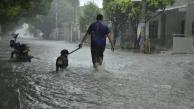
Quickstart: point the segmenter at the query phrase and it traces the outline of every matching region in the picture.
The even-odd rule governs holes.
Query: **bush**
[[[156,50],[156,45],[158,44],[158,40],[156,39],[147,39],[146,41],[145,39],[144,46],[144,53],[149,54],[154,53]]]
[[[131,41],[123,43],[121,45],[122,50],[123,49],[133,49],[134,47],[134,43]]]

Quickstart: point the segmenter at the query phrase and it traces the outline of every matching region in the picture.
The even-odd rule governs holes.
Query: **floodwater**
[[[8,44],[9,40],[1,40],[0,43],[0,108],[3,109],[194,109],[194,54],[189,54],[173,55],[169,52],[148,55],[120,50],[116,50],[113,54],[108,48],[105,52],[104,64],[97,73],[92,67],[90,55],[90,47],[85,46],[68,57],[69,61],[69,65],[67,69],[62,72],[55,73],[55,61],[57,57],[62,49],[67,49],[70,51],[76,49],[78,44],[73,44],[61,41],[51,41],[27,39],[19,39],[21,43],[25,43],[29,45],[33,56],[40,58],[41,59],[33,59],[31,63],[25,63],[15,62],[9,59],[11,50]]]

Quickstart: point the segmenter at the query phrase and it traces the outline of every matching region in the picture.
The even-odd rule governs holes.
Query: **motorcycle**
[[[17,36],[14,36],[14,40],[10,40],[10,47],[14,49],[11,53],[11,59],[13,59],[15,55],[15,57],[16,61],[25,62],[31,62],[31,58],[32,60],[33,56],[29,55],[30,49],[26,44],[21,44],[18,42],[16,42],[17,37],[18,35],[17,33]]]

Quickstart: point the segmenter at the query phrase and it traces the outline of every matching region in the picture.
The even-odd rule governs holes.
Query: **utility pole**
[[[146,36],[146,11],[147,13],[146,8],[146,0],[142,0],[142,21],[141,19],[142,27],[142,36],[144,40],[143,42],[145,45],[145,47],[143,47],[143,51],[149,53],[151,52],[150,47],[150,40],[148,36]]]
[[[146,36],[146,0],[132,0],[132,2],[141,2],[142,7],[141,14],[142,16],[140,20],[139,18],[140,21],[138,25],[137,36],[138,39],[140,35],[142,39],[140,40],[144,40],[143,42],[141,41],[143,44],[144,42],[145,44],[145,38],[147,41],[148,38]],[[140,50],[143,51],[144,47],[140,47]],[[139,45],[142,46],[144,45]]]
[[[147,49],[149,49],[150,52],[150,43],[147,36],[146,35],[146,1],[148,0],[132,0],[133,2],[137,2],[141,1],[142,8],[141,13],[142,17],[141,17],[139,25],[138,30],[141,30],[137,32],[137,36],[138,38],[140,34],[142,39],[139,40],[142,40],[143,40],[143,42],[141,41],[142,43],[143,44],[139,46],[142,46],[140,47],[140,51],[144,51],[142,50]],[[146,47],[144,48],[144,42],[146,44]]]
[[[75,36],[75,33],[76,29],[75,31],[76,19],[76,3],[77,5],[76,0],[73,0],[74,4],[72,5],[74,6],[73,11],[73,20],[71,26],[71,33],[70,40],[72,43]]]
[[[146,0],[142,0],[142,17],[141,21],[142,25],[142,34],[145,39],[146,37]]]
[[[76,23],[77,18],[77,0],[74,0],[74,26],[77,22]]]
[[[70,37],[71,42],[72,42],[78,39],[79,34],[78,31],[79,31],[78,28],[78,24],[77,26],[78,22],[77,20],[78,18],[78,9],[79,1],[78,0],[74,0],[74,4],[73,15],[73,21],[71,27],[71,39]]]
[[[58,30],[58,0],[56,0],[56,39],[58,40],[59,39]]]

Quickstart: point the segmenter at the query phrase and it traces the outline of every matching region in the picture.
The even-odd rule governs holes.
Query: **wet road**
[[[55,71],[55,60],[59,54],[61,49],[65,48],[70,51],[76,48],[76,44],[65,43],[61,41],[49,41],[27,40],[22,40],[22,42],[27,43],[31,48],[31,54],[41,59],[39,60],[34,59],[31,63],[25,63],[13,62],[9,60],[11,50],[6,41],[0,41],[0,89],[0,108],[3,109],[75,109],[194,109],[194,54],[171,55],[169,52],[161,54],[145,55],[118,50],[113,53],[108,49],[105,52],[105,56],[103,68],[98,72],[94,71],[91,64],[90,50],[87,46],[69,56],[69,66],[67,70],[57,73]]]

